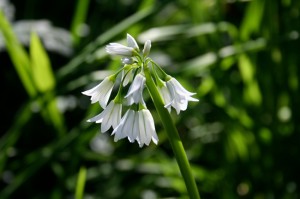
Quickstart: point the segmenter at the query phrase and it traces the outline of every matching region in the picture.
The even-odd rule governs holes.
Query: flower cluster
[[[143,92],[146,85],[146,77],[144,73],[145,68],[151,68],[152,77],[154,79],[166,109],[170,112],[172,107],[176,110],[177,114],[187,109],[188,101],[199,101],[191,96],[195,94],[188,91],[174,78],[168,75],[152,60],[148,57],[151,47],[151,40],[145,42],[143,49],[141,53],[137,43],[131,35],[127,34],[127,46],[117,43],[110,43],[105,47],[108,54],[122,56],[122,62],[124,65],[119,71],[112,75],[107,77],[98,85],[86,91],[82,92],[85,95],[90,96],[91,103],[98,102],[103,109],[101,113],[88,120],[88,122],[92,122],[101,123],[101,132],[107,132],[112,126],[113,130],[111,134],[115,136],[114,140],[117,141],[127,137],[130,142],[136,142],[141,146],[150,144],[151,140],[156,144],[158,143],[158,137],[156,133],[153,117],[147,107],[143,97]],[[118,92],[114,98],[109,102],[112,91],[116,83],[118,78],[122,78],[119,87]],[[127,109],[122,117],[122,110],[125,106]],[[129,83],[131,83],[128,89],[127,88]]]

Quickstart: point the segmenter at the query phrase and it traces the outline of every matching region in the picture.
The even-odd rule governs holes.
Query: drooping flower
[[[149,110],[147,109],[143,109],[139,111],[138,112],[139,130],[139,134],[137,138],[137,140],[141,148],[145,143],[148,146],[151,141],[152,140],[156,145],[158,142],[158,137],[156,133],[154,121],[152,116]]]
[[[101,132],[103,133],[107,131],[111,127],[115,128],[119,125],[121,118],[122,108],[122,104],[118,103],[115,103],[113,99],[104,110],[99,114],[94,117],[89,119],[88,122],[92,122],[101,123]]]
[[[112,134],[116,135],[115,136],[114,140],[117,141],[119,140],[127,137],[130,142],[134,142],[136,140],[138,143],[141,148],[144,144],[148,146],[150,144],[151,140],[156,144],[158,143],[158,138],[155,129],[154,122],[153,118],[151,114],[148,109],[143,109],[139,111],[135,111],[130,109],[125,114],[121,120],[120,124],[114,130]]]
[[[137,75],[136,75],[130,87],[126,96],[125,97],[128,101],[128,105],[132,105],[134,103],[139,104],[137,103],[145,104],[143,97],[143,91],[145,84],[145,77],[143,75],[139,74]]]
[[[105,108],[106,106],[112,91],[115,81],[115,76],[113,75],[108,77],[107,77],[100,83],[96,86],[86,91],[82,92],[82,94],[89,96],[91,96],[91,103],[94,103],[99,102],[102,108]]]
[[[116,143],[119,140],[124,138],[128,136],[129,132],[131,132],[133,128],[132,128],[134,124],[135,111],[130,109],[129,109],[122,118],[119,125],[116,127],[112,133],[112,135],[115,135],[114,140]]]
[[[131,58],[135,53],[139,51],[139,47],[137,43],[133,37],[129,34],[127,34],[127,40],[128,46],[123,45],[118,43],[110,43],[110,44],[106,46],[106,50],[108,54],[115,55],[124,56],[128,59],[123,59],[125,60],[122,60],[126,62],[130,60],[130,56]]]
[[[171,101],[167,105],[166,103],[165,108],[168,108],[172,106],[176,111],[178,115],[181,112],[179,111],[184,111],[187,109],[188,101],[199,101],[198,99],[191,97],[193,95],[197,93],[192,93],[186,90],[175,78],[172,78],[166,82],[166,85],[167,87],[171,97]]]

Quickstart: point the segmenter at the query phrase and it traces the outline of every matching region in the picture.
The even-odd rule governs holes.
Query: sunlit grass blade
[[[252,34],[258,32],[261,26],[263,16],[265,8],[265,0],[254,0],[250,2],[248,6],[244,17],[241,26],[240,35],[243,40],[248,40],[251,35]]]
[[[30,96],[34,96],[36,94],[36,90],[32,77],[32,73],[30,62],[30,60],[25,50],[18,40],[10,24],[5,17],[1,10],[0,11],[0,30],[2,33],[5,42],[6,48],[15,68],[18,74],[25,89]]]
[[[53,89],[55,85],[55,80],[51,66],[51,64],[48,56],[37,34],[33,32],[31,33],[30,48],[30,54],[32,66],[32,70],[33,78],[35,82],[37,89],[42,93],[49,91]]]
[[[32,67],[32,72],[34,81],[37,88],[39,92],[43,94],[43,99],[46,109],[42,110],[45,118],[48,118],[57,130],[57,131],[61,136],[64,132],[64,125],[63,118],[57,107],[55,97],[53,93],[54,88],[56,84],[53,72],[49,58],[37,34],[33,32],[32,34],[31,32],[30,52]]]
[[[76,8],[71,27],[71,31],[73,42],[76,46],[80,41],[80,39],[82,32],[84,22],[85,22],[88,11],[90,0],[77,0]]]
[[[86,180],[86,175],[87,171],[85,167],[81,167],[79,171],[78,178],[77,177],[77,182],[75,194],[75,199],[83,199],[84,191],[85,184]]]

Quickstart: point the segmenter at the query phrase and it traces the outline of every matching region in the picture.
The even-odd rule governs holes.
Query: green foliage
[[[158,63],[170,74],[178,79],[188,90],[196,92],[200,103],[190,103],[188,109],[179,115],[172,111],[172,118],[175,122],[190,161],[202,198],[284,198],[289,199],[298,198],[300,182],[297,175],[300,165],[298,144],[300,137],[299,93],[300,61],[299,57],[300,3],[296,0],[270,1],[263,0],[241,1],[227,1],[223,0],[201,1],[192,0],[164,1],[59,1],[55,0],[50,4],[31,0],[6,2],[0,5],[0,67],[3,92],[1,99],[3,117],[0,133],[0,198],[131,198],[187,198],[186,191],[161,122],[152,104],[148,107],[153,114],[160,142],[158,146],[152,145],[140,149],[137,144],[131,144],[124,140],[115,143],[109,132],[102,134],[98,125],[85,122],[101,111],[98,105],[90,105],[89,98],[80,93],[99,82],[121,66],[120,58],[108,57],[104,48],[110,42],[121,42],[128,32],[143,43],[149,38],[152,42],[150,57]],[[37,21],[41,19],[47,19],[54,26],[43,32],[44,25],[22,29],[19,25],[30,20]],[[67,47],[72,54],[61,53],[59,44],[67,44],[67,38],[75,45]],[[77,31],[83,27],[85,35]],[[66,32],[69,37],[63,37]]]

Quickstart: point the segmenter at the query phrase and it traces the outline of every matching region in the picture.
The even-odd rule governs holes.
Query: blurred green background
[[[109,133],[101,134],[99,125],[87,123],[87,119],[101,111],[99,104],[90,105],[89,97],[83,96],[81,92],[100,82],[103,78],[117,70],[121,66],[120,57],[109,57],[103,48],[110,42],[123,42],[127,32],[134,36],[141,45],[147,39],[153,40],[150,57],[162,66],[166,72],[175,77],[189,90],[197,93],[200,103],[190,103],[188,109],[179,115],[172,113],[191,164],[202,198],[232,199],[237,198],[272,199],[299,199],[300,173],[299,144],[300,140],[299,85],[300,44],[299,40],[300,22],[300,1],[296,0],[164,0],[160,1],[150,0],[139,1],[127,0],[54,0],[48,1],[28,0],[20,1],[0,0],[0,69],[1,93],[0,160],[0,198],[57,199],[140,198],[144,199],[161,198],[187,198],[186,190],[167,138],[151,101],[147,98],[147,104],[153,115],[160,141],[158,146],[154,145],[140,149],[136,143],[130,144],[126,139],[115,143]]]

